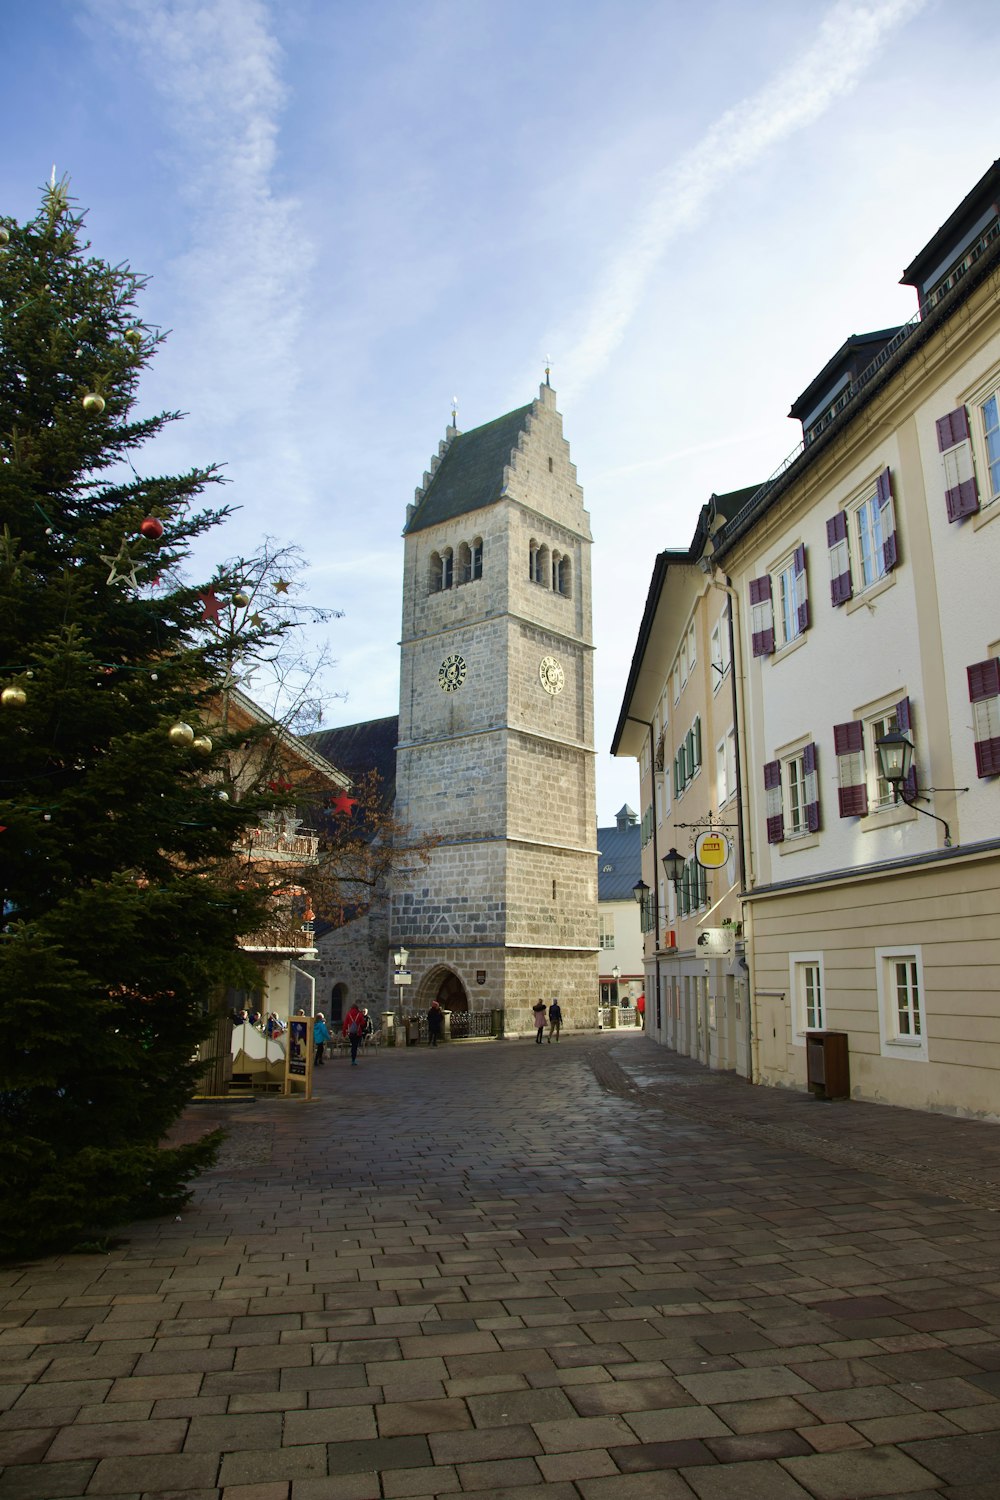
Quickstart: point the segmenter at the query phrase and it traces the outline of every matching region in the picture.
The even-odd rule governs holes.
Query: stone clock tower
[[[530,1029],[532,1003],[559,997],[567,1027],[593,1024],[596,1007],[597,879],[591,600],[591,530],[552,389],[546,382],[534,402],[466,434],[450,426],[406,520],[399,727],[396,761],[396,815],[413,839],[437,839],[427,863],[417,860],[394,875],[389,942],[407,946],[412,982],[404,1003],[422,1011],[436,996],[448,1010],[505,1008],[508,1030]]]

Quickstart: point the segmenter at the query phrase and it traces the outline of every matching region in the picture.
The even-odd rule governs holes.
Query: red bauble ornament
[[[154,517],[147,517],[140,525],[139,530],[142,536],[153,541],[159,540],[165,531],[162,522],[158,519]]]

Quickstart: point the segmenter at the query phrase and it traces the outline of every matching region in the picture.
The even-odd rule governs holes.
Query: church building
[[[590,525],[552,389],[546,379],[535,401],[465,434],[450,426],[405,518],[398,735],[395,752],[395,818],[415,846],[434,840],[428,859],[399,860],[390,883],[385,953],[374,953],[372,917],[330,933],[321,942],[320,993],[354,997],[352,979],[364,972],[371,1010],[396,1008],[391,951],[405,947],[411,979],[403,1005],[424,1012],[434,998],[450,1011],[504,1011],[507,1032],[529,1030],[533,1002],[559,998],[567,1027],[596,1025],[597,879]],[[365,949],[361,966],[350,959],[359,939]]]

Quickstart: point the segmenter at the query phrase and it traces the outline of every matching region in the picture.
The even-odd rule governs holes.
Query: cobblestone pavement
[[[830,1105],[712,1075],[636,1034],[606,1033],[539,1047],[526,1040],[390,1052],[322,1069],[317,1100],[193,1107],[183,1125],[193,1135],[225,1118],[232,1131],[222,1160],[181,1218],[134,1225],[110,1254],[57,1257],[0,1270],[0,1492],[4,1500],[113,1496],[134,1500],[384,1500],[475,1493],[501,1500],[548,1495],[554,1500],[918,1500],[1000,1500],[1000,1127],[853,1103]]]

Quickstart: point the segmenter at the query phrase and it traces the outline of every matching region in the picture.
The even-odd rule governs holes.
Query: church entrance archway
[[[431,998],[436,998],[443,1010],[467,1012],[469,1008],[467,995],[464,986],[458,976],[450,971],[443,971],[436,993]]]
[[[330,1005],[330,1012],[327,1019],[331,1023],[341,1024],[344,1018],[347,995],[347,988],[345,984],[338,982],[332,986]]]

